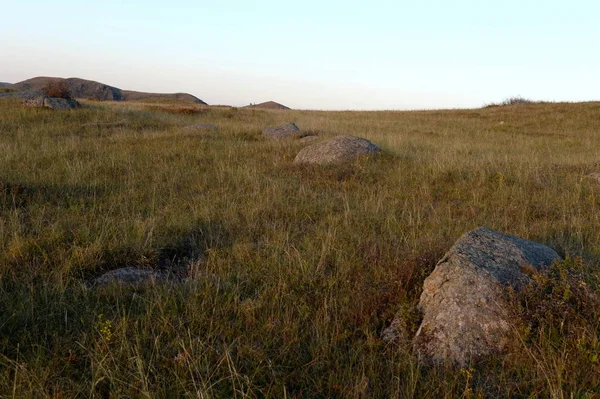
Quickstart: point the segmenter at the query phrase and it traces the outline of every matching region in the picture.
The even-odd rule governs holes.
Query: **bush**
[[[515,96],[506,99],[499,103],[491,103],[484,106],[485,108],[491,107],[508,106],[512,105],[525,104],[531,104],[540,103],[520,96]]]
[[[52,81],[47,84],[42,88],[42,92],[46,95],[50,97],[54,97],[58,98],[69,99],[71,98],[71,94],[69,89],[67,85],[64,81]]]

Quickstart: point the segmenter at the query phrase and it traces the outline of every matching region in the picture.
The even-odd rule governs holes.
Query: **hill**
[[[290,110],[291,108],[288,107],[279,103],[273,101],[269,101],[267,102],[260,103],[258,104],[254,104],[243,107],[244,108],[251,108],[270,109]]]
[[[70,78],[66,79],[54,77],[36,77],[21,82],[15,83],[12,87],[18,90],[27,91],[40,91],[46,85],[51,82],[60,81],[65,81],[73,97],[78,98],[90,98],[101,101],[123,101],[142,100],[146,98],[155,98],[176,99],[187,102],[199,104],[207,104],[191,94],[183,93],[150,93],[125,90],[102,83],[78,78]]]
[[[0,87],[10,87],[13,85],[10,83],[4,82],[0,82]]]

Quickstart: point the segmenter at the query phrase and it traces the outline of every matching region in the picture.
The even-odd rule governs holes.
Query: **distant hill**
[[[72,96],[76,98],[90,98],[102,101],[125,101],[142,100],[148,98],[164,98],[175,99],[191,103],[202,104],[207,104],[191,94],[183,93],[173,93],[169,94],[161,93],[147,93],[120,89],[103,83],[77,78],[70,78],[66,79],[53,77],[37,77],[16,83],[10,87],[12,88],[24,91],[39,91],[50,82],[63,81],[67,84]]]
[[[13,85],[10,83],[4,82],[0,82],[0,87],[10,87]]]
[[[251,108],[270,109],[276,109],[287,110],[292,109],[279,103],[272,101],[267,101],[269,102],[264,102],[259,104],[255,104],[246,106],[243,108]]]

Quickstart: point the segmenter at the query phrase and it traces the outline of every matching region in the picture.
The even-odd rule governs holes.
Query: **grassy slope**
[[[405,112],[324,112],[197,108],[198,112],[172,113],[173,103],[165,107],[94,103],[72,113],[24,108],[3,101],[0,112],[0,395],[21,397],[128,396],[261,397],[455,397],[463,395],[565,397],[598,391],[598,314],[563,332],[564,318],[535,329],[536,338],[519,343],[503,364],[498,358],[463,371],[450,366],[420,367],[407,342],[386,346],[378,336],[397,311],[415,306],[423,279],[451,244],[465,231],[483,225],[551,245],[564,255],[582,256],[588,268],[599,265],[600,186],[585,178],[599,154],[600,104],[544,104],[457,111]],[[370,139],[384,148],[388,155],[344,167],[295,167],[291,161],[302,146],[299,142],[266,142],[259,137],[262,127],[294,121],[303,129],[329,135],[349,133]],[[193,280],[182,287],[147,287],[136,292],[125,289],[89,291],[80,283],[103,271],[123,266],[159,267],[172,263],[189,267]],[[199,122],[222,126],[221,133],[192,133],[180,127]],[[81,127],[94,121],[123,123],[110,127]]]

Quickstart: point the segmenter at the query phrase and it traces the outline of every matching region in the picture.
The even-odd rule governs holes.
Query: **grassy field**
[[[453,398],[458,397],[591,398],[600,396],[600,311],[596,299],[600,250],[600,184],[584,176],[600,169],[600,103],[568,104],[525,104],[469,110],[409,112],[331,112],[214,108],[176,104],[84,102],[84,108],[69,112],[24,108],[5,99],[0,105],[0,397],[69,398],[73,397],[324,398]],[[379,336],[398,311],[410,317],[412,330],[418,322],[415,309],[424,279],[455,240],[466,231],[483,225],[549,245],[569,259],[515,300],[516,319],[522,316],[520,339],[506,356],[461,368],[450,365],[422,366],[417,360],[407,339],[386,345]],[[383,156],[330,167],[297,166],[291,162],[304,145],[296,140],[273,142],[260,138],[263,127],[294,121],[303,131],[329,136],[345,133],[367,138],[385,149]],[[89,290],[85,283],[105,271],[127,266],[176,269],[190,278],[185,282]],[[220,132],[192,132],[182,128],[193,123],[214,123]]]

